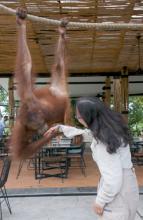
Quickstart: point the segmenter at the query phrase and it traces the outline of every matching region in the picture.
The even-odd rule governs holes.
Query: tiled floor
[[[96,196],[57,196],[59,197],[49,196],[51,197],[45,196],[47,197],[40,197],[10,198],[9,200],[11,205],[12,211],[12,215],[10,215],[5,204],[3,204],[3,219],[8,220],[18,220],[16,219],[25,220],[78,220],[97,220],[97,216],[93,210],[93,204]],[[141,196],[139,205],[135,220],[142,220],[143,218],[143,196]]]
[[[67,179],[64,179],[63,183],[61,178],[53,177],[42,179],[41,181],[37,180],[35,180],[34,174],[34,170],[32,169],[27,169],[27,165],[28,161],[25,162],[22,168],[20,175],[18,179],[16,179],[19,163],[18,161],[13,161],[8,180],[6,185],[8,189],[29,188],[35,188],[56,187],[93,187],[97,186],[98,181],[99,177],[99,173],[95,163],[94,162],[90,153],[88,153],[85,158],[86,164],[86,177],[82,174],[80,169],[75,169],[73,168],[69,170],[69,174]],[[135,167],[138,180],[140,186],[143,186],[143,166],[137,166]]]

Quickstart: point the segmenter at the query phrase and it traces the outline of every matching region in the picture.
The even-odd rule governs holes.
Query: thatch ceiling
[[[108,73],[120,71],[123,66],[128,66],[129,70],[135,72],[138,67],[138,51],[136,35],[137,35],[139,31],[131,31],[127,30],[117,31],[103,31],[80,29],[78,28],[74,30],[68,30],[69,42],[70,64],[69,68],[71,73],[98,73],[103,72]],[[0,3],[14,9],[22,4],[26,6],[29,14],[55,19],[59,19],[68,16],[70,21],[87,22],[113,22],[120,23],[125,22],[142,23],[143,19],[143,1],[139,0],[94,0],[42,0],[13,0],[5,1],[1,0]],[[51,65],[53,61],[54,50],[57,38],[56,28],[52,26],[34,22],[32,21],[28,21],[28,41],[32,56],[34,67],[34,72],[39,73],[45,73],[50,72]],[[16,50],[16,28],[15,17],[4,12],[0,12],[0,73],[10,73],[14,71],[15,56]],[[143,41],[141,37],[141,53],[142,51],[142,43]],[[141,56],[141,64],[143,63],[143,56]],[[141,36],[143,34],[140,30]],[[142,69],[143,69],[143,65],[141,65]]]

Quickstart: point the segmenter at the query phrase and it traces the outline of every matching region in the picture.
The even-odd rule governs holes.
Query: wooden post
[[[122,113],[124,116],[126,121],[128,122],[128,70],[126,66],[124,66],[121,73],[121,85],[122,101]]]
[[[105,86],[103,88],[104,92],[105,90],[104,97],[105,95],[104,101],[108,107],[110,107],[110,103],[111,91],[111,80],[109,76],[106,77]]]
[[[114,110],[121,113],[122,109],[121,102],[122,98],[121,100],[121,77],[119,76],[114,76],[113,79],[113,91],[114,105]]]
[[[10,113],[9,123],[10,129],[13,127],[14,123],[14,84],[13,77],[10,77],[9,80],[9,115]]]
[[[71,102],[69,99],[69,102],[67,104],[67,108],[66,113],[64,119],[64,124],[73,125],[72,115],[73,115]]]

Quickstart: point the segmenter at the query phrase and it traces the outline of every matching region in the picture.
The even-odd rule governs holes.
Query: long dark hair
[[[131,139],[132,139],[127,125],[121,114],[112,110],[103,103],[100,99],[91,97],[84,97],[78,99],[77,104],[76,106],[81,116],[86,123],[89,129],[92,131],[93,135],[97,141],[99,140],[106,145],[107,152],[112,153],[110,154],[115,153],[120,146],[126,146],[131,143]]]

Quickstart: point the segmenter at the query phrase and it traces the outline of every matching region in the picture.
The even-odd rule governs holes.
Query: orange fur
[[[16,121],[13,129],[11,138],[9,146],[10,150],[15,158],[26,158],[34,154],[38,150],[46,143],[50,140],[45,137],[42,134],[40,139],[33,141],[33,136],[35,136],[39,133],[42,133],[45,126],[50,126],[55,123],[63,123],[69,111],[69,100],[68,96],[66,79],[67,75],[67,60],[66,49],[65,28],[60,26],[59,31],[59,38],[56,51],[55,62],[52,69],[52,74],[51,85],[38,89],[33,89],[33,80],[31,74],[32,63],[30,54],[29,49],[27,45],[26,38],[26,25],[25,20],[21,19],[20,16],[21,10],[18,15],[18,22],[19,26],[18,33],[18,46],[16,62],[16,67],[15,76],[18,83],[18,90],[21,101],[21,103]]]

